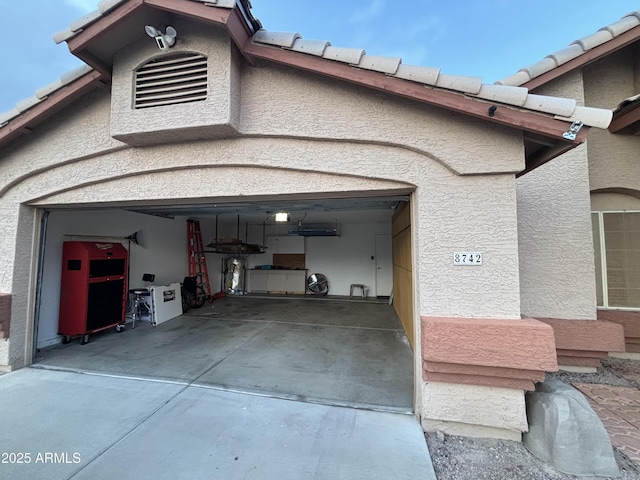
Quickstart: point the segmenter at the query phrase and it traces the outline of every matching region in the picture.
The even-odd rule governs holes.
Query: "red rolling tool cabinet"
[[[83,345],[89,342],[89,334],[113,327],[120,332],[125,322],[127,295],[127,275],[128,253],[122,244],[107,242],[87,242],[73,241],[63,243],[63,256],[58,334],[64,336],[63,343],[68,343],[72,337],[81,336]]]

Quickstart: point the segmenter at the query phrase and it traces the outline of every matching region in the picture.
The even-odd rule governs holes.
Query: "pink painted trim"
[[[454,383],[459,384],[476,385],[500,388],[506,388],[518,390],[531,391],[535,390],[535,386],[532,380],[520,380],[496,377],[487,377],[463,375],[447,374],[425,372],[424,379],[427,382]]]
[[[593,358],[578,356],[566,356],[559,353],[558,356],[558,362],[560,366],[584,367],[597,368],[601,366],[601,360],[607,356],[607,355],[597,358]]]
[[[436,317],[422,317],[422,348],[424,360],[432,362],[538,371],[557,371],[555,344],[553,330],[546,324],[533,319],[509,319],[505,320],[491,319]]]
[[[640,339],[640,312],[634,311],[604,310],[598,310],[597,314],[598,320],[616,323],[623,326],[625,337],[630,338],[636,338]]]
[[[532,319],[506,320],[467,318],[422,317],[423,380],[428,381],[477,385],[525,390],[534,390],[534,382],[544,381],[545,371],[554,371],[558,370],[553,331],[550,326]]]
[[[578,320],[556,319],[540,318],[539,320],[551,326],[554,331],[557,349],[593,352],[625,352],[624,332],[622,326],[615,323],[593,320]]]
[[[557,349],[557,354],[564,356],[580,357],[589,358],[604,358],[608,356],[608,352],[596,351],[583,351],[577,350]]]
[[[524,370],[466,365],[439,363],[424,361],[423,366],[424,370],[435,373],[450,374],[460,374],[484,376],[497,376],[519,380],[544,379],[544,372],[529,370]]]
[[[591,351],[587,352],[583,351],[568,350],[558,349],[557,352],[559,365],[564,366],[583,366],[598,367],[601,365],[601,361],[608,356],[609,352],[603,352]]]

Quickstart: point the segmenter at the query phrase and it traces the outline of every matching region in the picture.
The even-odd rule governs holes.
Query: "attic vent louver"
[[[135,84],[134,108],[138,109],[166,105],[171,105],[206,100],[208,88],[207,75],[207,58],[201,54],[183,53],[176,55],[165,56],[142,65],[136,72]]]

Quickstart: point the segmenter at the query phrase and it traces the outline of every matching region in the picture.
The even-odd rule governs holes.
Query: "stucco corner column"
[[[534,383],[544,381],[545,372],[558,370],[553,329],[548,324],[532,319],[497,319],[430,317],[422,317],[422,356],[423,398],[422,425],[426,431],[441,430],[447,433],[468,436],[502,438],[520,441],[522,432],[528,431],[524,392],[536,389]]]
[[[0,372],[10,371],[9,362],[9,336],[11,316],[11,294],[7,293],[0,293]]]
[[[601,364],[601,360],[607,357],[610,352],[625,352],[625,333],[622,325],[613,322],[594,320],[578,320],[539,318],[538,320],[547,324],[553,328],[557,350],[558,363],[563,370],[582,372],[595,372]]]

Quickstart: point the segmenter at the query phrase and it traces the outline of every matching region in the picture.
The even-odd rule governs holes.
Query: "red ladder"
[[[188,243],[188,266],[189,276],[196,277],[196,282],[198,286],[202,286],[209,301],[212,299],[212,295],[202,237],[199,221],[187,219]]]

